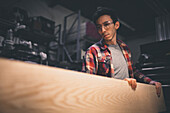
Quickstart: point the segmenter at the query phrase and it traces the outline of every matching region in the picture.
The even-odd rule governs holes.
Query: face
[[[109,15],[103,15],[99,17],[96,22],[96,27],[98,31],[98,32],[102,37],[105,41],[109,41],[116,40],[116,31],[119,27],[119,25],[120,25],[118,21],[114,24],[113,21]]]

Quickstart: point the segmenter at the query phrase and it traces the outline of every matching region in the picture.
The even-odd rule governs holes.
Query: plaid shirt
[[[114,70],[113,66],[111,53],[107,46],[104,42],[103,39],[93,45],[87,50],[85,55],[83,64],[82,69],[82,71],[87,73],[99,75],[110,77],[113,77],[114,79]],[[131,53],[128,47],[125,43],[120,40],[117,40],[117,42],[121,49],[126,61],[128,65],[128,70],[130,79],[131,78],[135,78],[138,82],[147,83],[153,84],[155,82],[150,79],[150,78],[145,76],[136,69],[133,65],[131,58]]]

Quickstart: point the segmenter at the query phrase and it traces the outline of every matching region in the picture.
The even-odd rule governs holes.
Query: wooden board
[[[57,68],[51,67],[35,64],[31,64],[23,62],[4,59],[0,59],[0,113],[157,113],[166,110],[164,102],[163,91],[160,98],[157,97],[155,87],[151,85],[144,84],[138,83],[135,91],[131,89],[131,88],[126,81],[94,75],[73,71]]]

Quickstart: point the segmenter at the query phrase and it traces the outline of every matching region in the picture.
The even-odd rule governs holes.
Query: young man
[[[118,39],[117,32],[120,26],[120,24],[117,17],[112,9],[104,8],[105,7],[101,8],[98,8],[96,12],[94,13],[93,17],[93,21],[95,24],[98,32],[101,36],[102,38],[101,40],[90,47],[88,49],[86,52],[85,57],[83,64],[82,71],[87,73],[111,77],[128,81],[128,82],[134,90],[136,89],[137,85],[136,80],[140,82],[145,83],[156,85],[157,95],[160,96],[161,90],[161,83],[152,80],[141,73],[133,66],[131,58],[131,53],[129,49],[125,43]]]

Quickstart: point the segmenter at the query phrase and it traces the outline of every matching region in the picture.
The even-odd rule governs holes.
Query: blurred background
[[[88,47],[101,39],[97,32],[92,20],[92,16],[97,7],[107,7],[111,8],[115,11],[119,18],[121,25],[118,31],[118,37],[128,45],[132,52],[132,56],[134,64],[139,70],[147,76],[155,80],[160,81],[163,85],[164,94],[168,111],[170,111],[170,99],[168,96],[170,93],[170,6],[170,0],[128,0],[80,0],[0,0],[0,57],[24,61],[27,62],[68,69],[77,71],[81,71],[81,66],[84,54]]]

